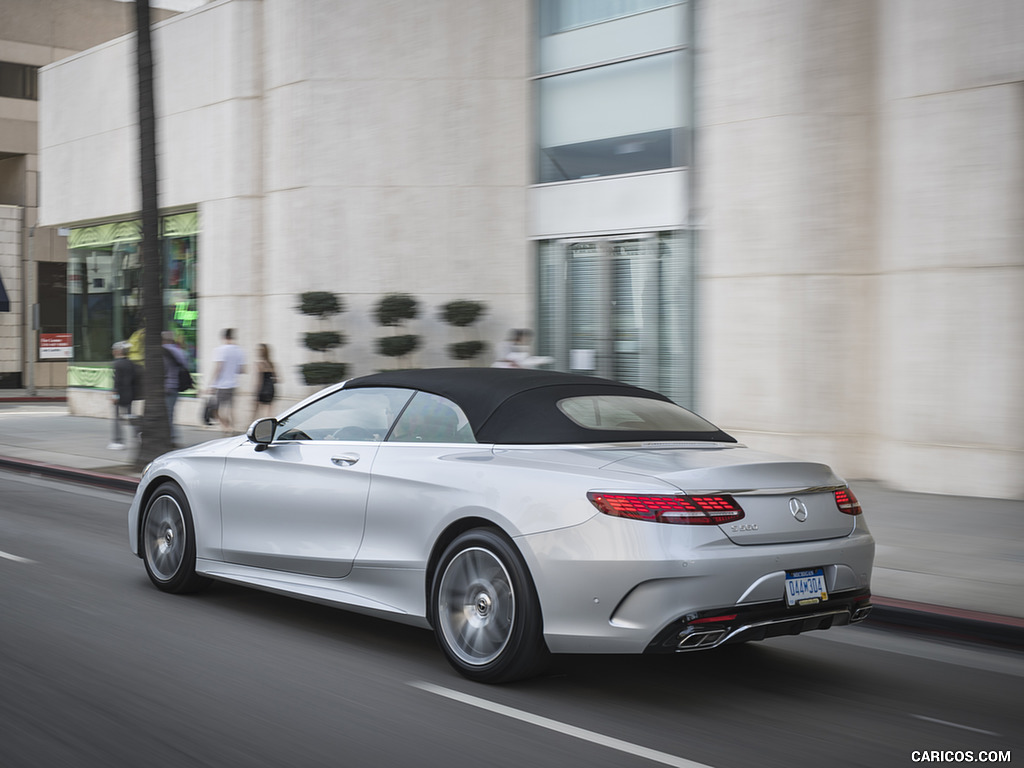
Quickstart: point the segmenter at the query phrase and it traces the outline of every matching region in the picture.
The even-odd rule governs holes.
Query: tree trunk
[[[172,448],[164,388],[164,367],[162,337],[164,319],[162,287],[162,256],[159,239],[154,73],[148,0],[136,0],[137,53],[142,235],[141,254],[143,267],[142,280],[142,308],[145,327],[144,414],[137,464],[141,466]]]

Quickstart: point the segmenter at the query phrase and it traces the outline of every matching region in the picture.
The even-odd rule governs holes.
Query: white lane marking
[[[679,768],[711,768],[704,764],[644,747],[534,714],[421,681],[409,681],[410,686],[456,701],[582,740],[662,764]]]
[[[945,726],[957,728],[981,734],[999,737],[999,733],[955,723],[943,720],[916,714],[911,714],[911,717],[921,720]]]
[[[35,564],[35,561],[8,553],[6,552],[0,551],[0,558],[7,559],[15,562],[27,564]]]

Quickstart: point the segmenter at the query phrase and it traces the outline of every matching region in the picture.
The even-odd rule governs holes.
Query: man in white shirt
[[[243,350],[234,343],[234,329],[228,328],[222,332],[224,343],[215,349],[211,391],[216,397],[218,417],[222,430],[232,434],[232,406],[234,391],[238,384],[239,376],[245,373],[245,358]]]

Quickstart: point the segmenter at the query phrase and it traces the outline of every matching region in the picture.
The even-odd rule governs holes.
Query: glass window
[[[580,2],[572,7],[563,0],[559,2],[541,2],[540,36],[536,48],[536,70],[538,74],[553,74],[684,47],[688,32],[688,7],[683,4],[658,2],[617,3],[620,12],[610,9],[611,4]],[[551,8],[553,12],[543,13],[545,8]]]
[[[39,331],[44,334],[67,333],[67,324],[66,299],[67,295],[67,268],[64,262],[37,262],[37,277],[39,313]]]
[[[649,431],[688,432],[717,431],[716,427],[695,414],[670,402],[643,398],[624,396],[601,395],[568,398],[559,401],[558,408],[572,421],[583,428],[606,431]]]
[[[676,4],[678,0],[540,0],[539,8],[540,24],[540,35],[546,36],[593,24],[669,6]]]
[[[467,419],[459,407],[446,398],[420,391],[402,414],[388,440],[390,442],[461,443],[475,443],[476,441]]]
[[[555,369],[607,377],[657,391],[686,406],[694,404],[694,295],[693,232],[665,232],[614,237],[543,241],[538,245],[538,310],[537,354],[553,357]]]
[[[109,360],[113,342],[127,340],[142,328],[141,299],[141,263],[136,242],[113,243],[98,243],[89,247],[71,249],[68,260],[68,289],[69,319],[72,327],[75,362],[96,362]]]
[[[34,100],[38,100],[38,67],[10,62],[0,62],[0,97]]]
[[[142,279],[141,234],[139,221],[129,221],[73,229],[68,241],[69,251],[67,270],[67,315],[73,337],[75,363],[109,362],[111,346],[117,341],[130,341],[129,357],[141,362],[144,356],[144,334],[142,312]],[[194,212],[161,218],[161,243],[164,272],[164,329],[173,331],[195,372],[197,325],[197,291],[196,276],[198,229],[198,214]]]
[[[162,241],[163,249],[165,328],[174,332],[177,341],[184,351],[194,373],[196,369],[197,341],[197,243],[198,237],[194,230],[175,231],[175,221],[182,217],[169,217],[162,220]],[[193,218],[196,214],[184,214]]]
[[[412,393],[410,390],[385,388],[359,388],[348,390],[344,389],[338,390],[287,416],[279,422],[276,440],[291,440],[380,442],[386,436],[396,417],[409,400]]]
[[[539,150],[538,182],[542,183],[637,172],[687,165],[685,134],[683,52],[673,52],[538,80]]]

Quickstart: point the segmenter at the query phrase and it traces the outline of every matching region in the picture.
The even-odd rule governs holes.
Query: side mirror
[[[246,433],[247,439],[251,442],[256,444],[256,450],[261,451],[266,450],[273,441],[275,436],[278,423],[275,418],[263,418],[257,420],[252,423]]]

